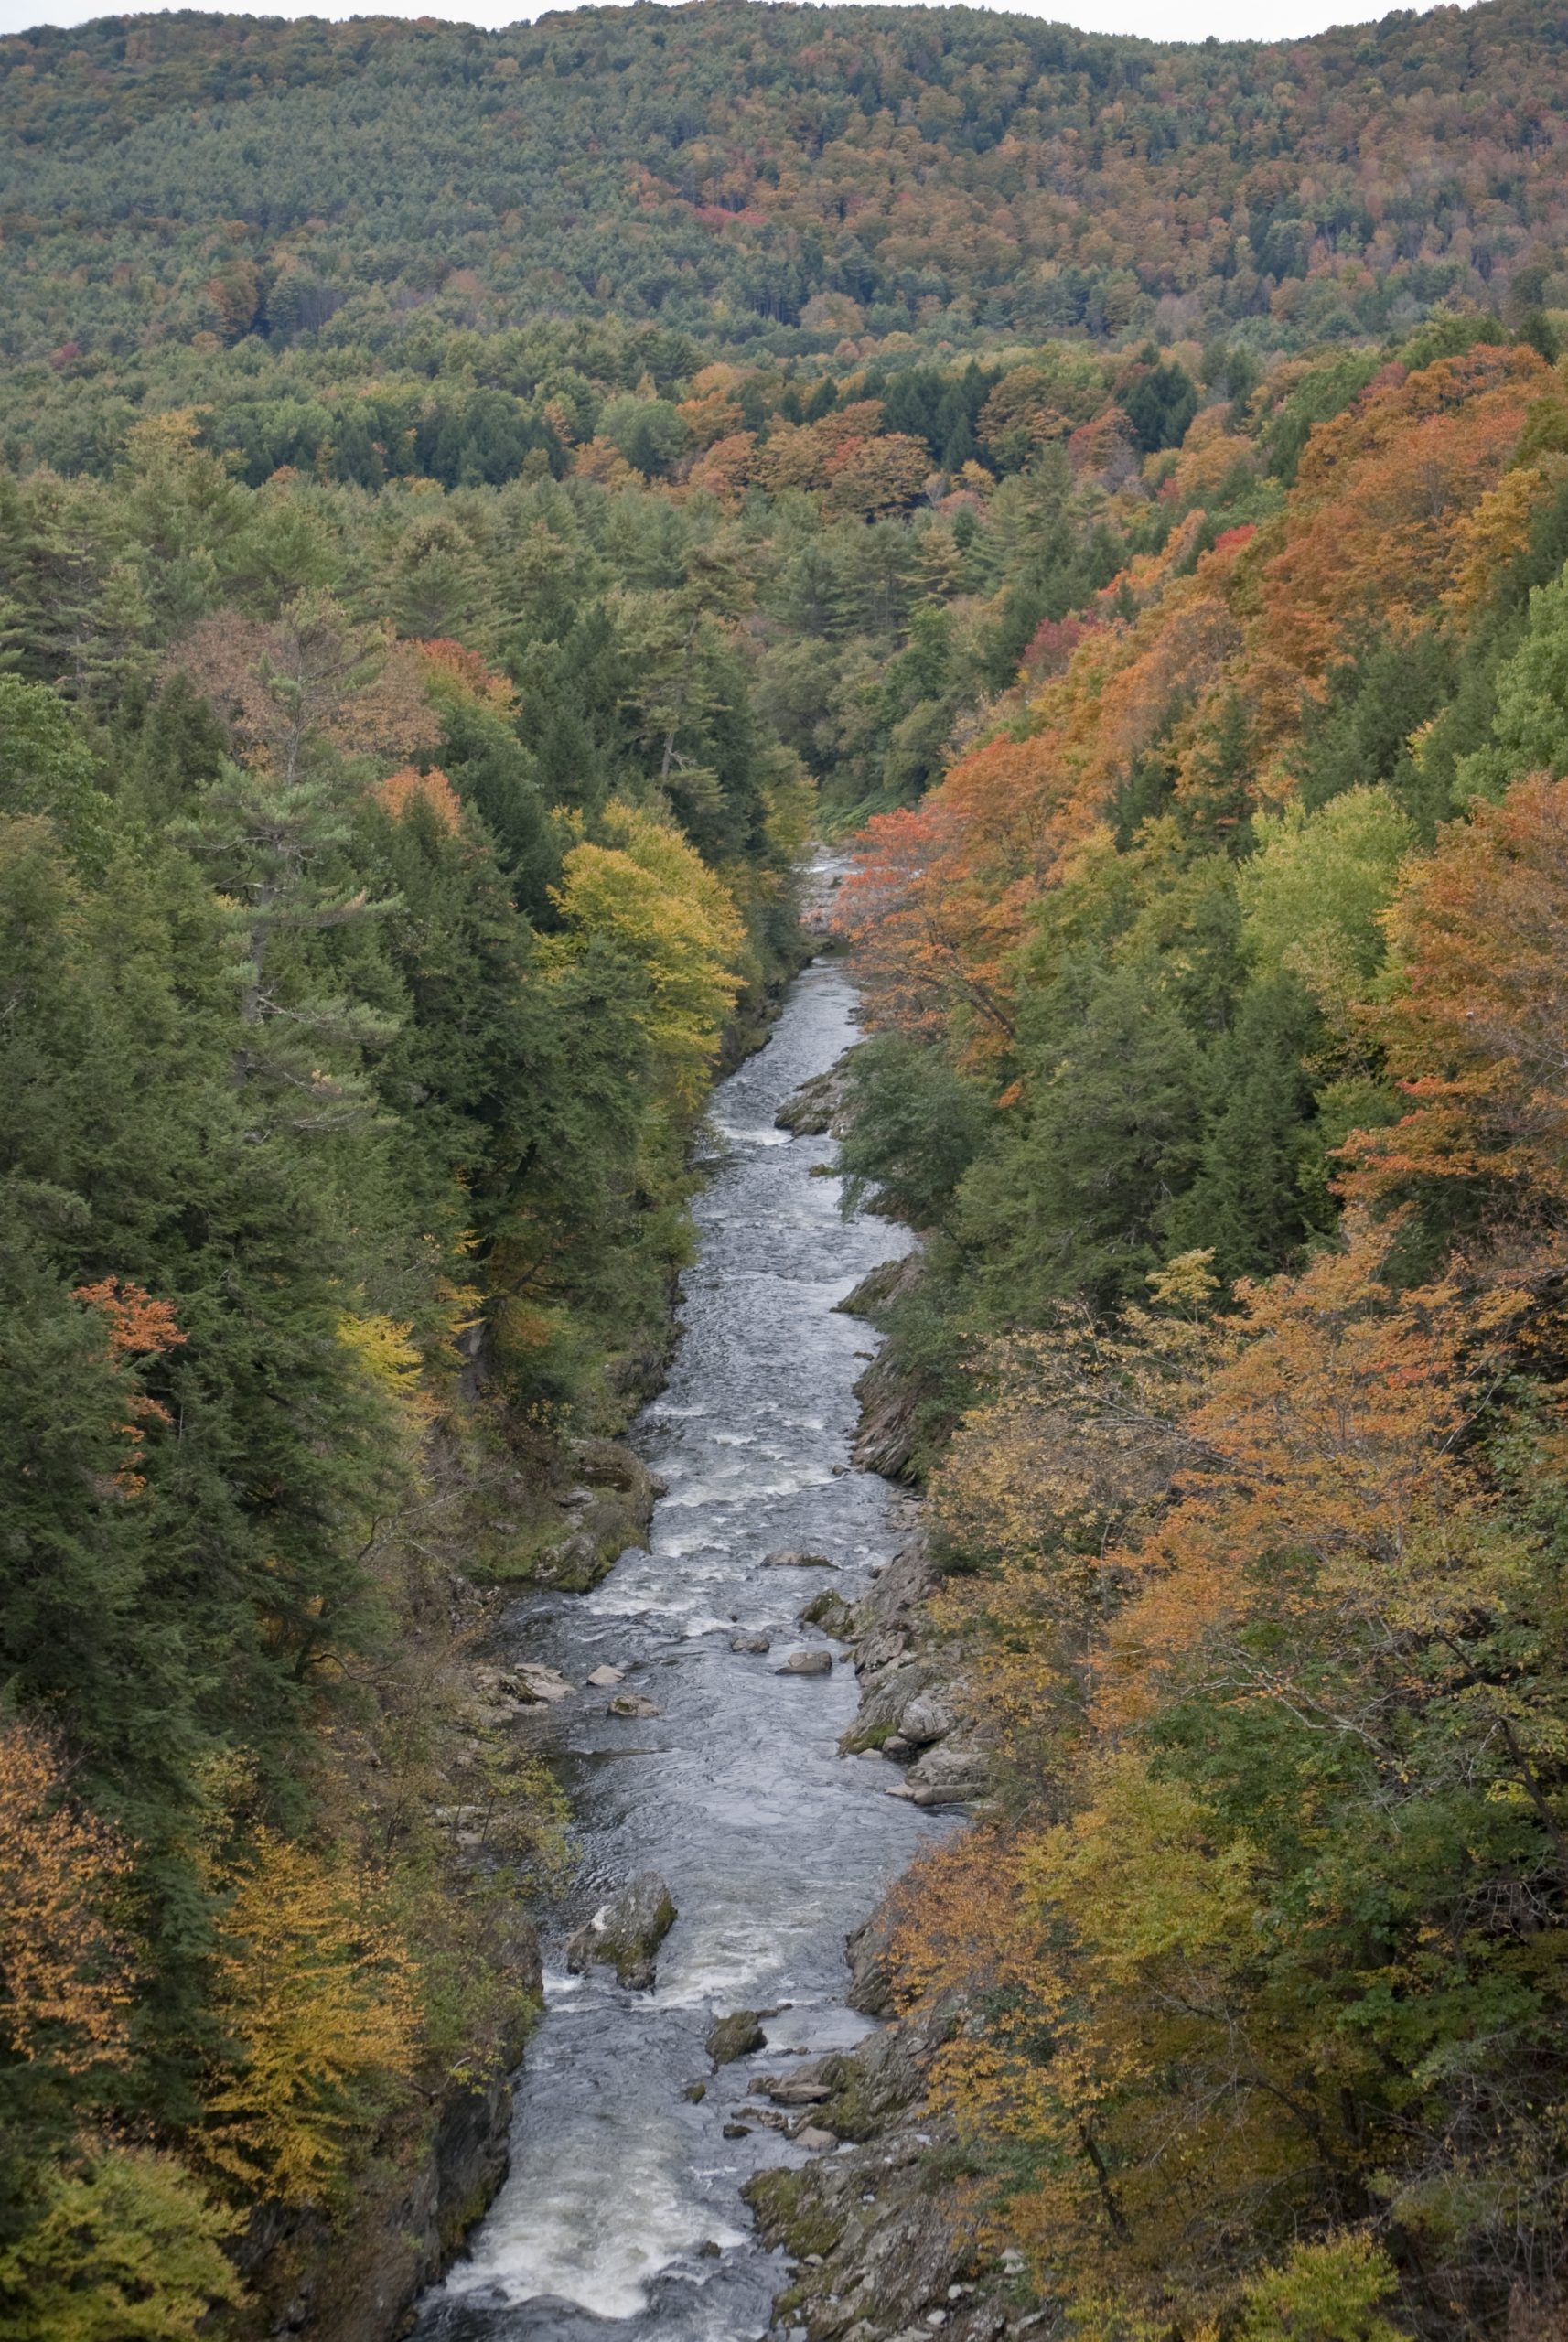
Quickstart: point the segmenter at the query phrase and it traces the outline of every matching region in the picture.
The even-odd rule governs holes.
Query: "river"
[[[824,959],[800,975],[766,1045],[714,1092],[710,1175],[695,1206],[698,1253],[683,1282],[679,1346],[666,1389],[639,1416],[633,1443],[669,1488],[655,1510],[650,1552],[629,1552],[589,1595],[528,1595],[509,1608],[503,1636],[518,1656],[548,1661],[578,1685],[607,1661],[660,1709],[655,1722],[609,1718],[605,1692],[580,1692],[549,1718],[557,1765],[571,1797],[583,1867],[570,1907],[546,1942],[546,2010],[518,2081],[510,2174],[466,2253],[421,2306],[417,2342],[738,2342],[765,2334],[784,2268],[756,2241],[738,2187],[758,2167],[805,2154],[766,2127],[726,2140],[750,2072],[788,2070],[790,2055],[850,2046],[867,2027],[844,2005],[843,1938],[941,1821],[886,1792],[899,1775],[880,1756],[841,1757],[836,1745],[856,1710],[854,1671],[841,1657],[830,1678],[780,1676],[776,1668],[797,1647],[837,1649],[795,1617],[824,1585],[855,1597],[912,1526],[909,1499],[848,1463],[856,1410],[852,1390],[876,1338],[834,1306],[871,1267],[907,1250],[908,1233],[871,1215],[843,1219],[832,1141],[779,1131],[777,1108],[854,1040],[854,991],[841,964]],[[651,1994],[623,1992],[604,1968],[585,1981],[565,1975],[561,1949],[573,1926],[630,1874],[650,1866],[664,1875],[679,1907]],[[786,2002],[757,2057],[711,2072],[703,2040],[715,2014]],[[831,1555],[838,1573],[761,1566],[768,1552],[788,1546]],[[768,1656],[731,1652],[737,1628],[770,1633]]]

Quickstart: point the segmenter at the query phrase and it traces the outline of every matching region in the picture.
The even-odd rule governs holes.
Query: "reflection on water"
[[[800,2153],[766,2128],[726,2141],[748,2078],[790,2054],[850,2045],[865,2025],[843,2007],[843,1939],[938,1822],[885,1792],[896,1775],[878,1760],[841,1758],[835,1744],[855,1711],[853,1671],[793,1680],[772,1671],[789,1649],[823,1638],[796,1624],[798,1610],[828,1583],[853,1597],[908,1528],[909,1505],[884,1482],[846,1467],[855,1413],[852,1387],[875,1337],[833,1306],[873,1265],[907,1249],[905,1231],[870,1217],[842,1220],[837,1178],[811,1175],[835,1152],[827,1137],[790,1138],[773,1125],[777,1106],[853,1042],[853,990],[837,966],[820,962],[800,979],[768,1046],[720,1088],[714,1103],[716,1166],[696,1209],[701,1252],[685,1282],[682,1342],[668,1388],[639,1419],[635,1442],[670,1489],[656,1511],[651,1552],[630,1552],[589,1596],[530,1595],[508,1615],[519,1652],[548,1660],[577,1683],[607,1660],[660,1710],[657,1720],[609,1719],[604,1695],[584,1692],[545,1721],[574,1800],[585,1858],[576,1904],[589,1908],[632,1870],[652,1865],[669,1879],[681,1915],[661,1952],[655,1994],[628,1995],[601,1973],[583,1982],[553,1977],[518,2094],[511,2173],[468,2252],[423,2305],[418,2342],[570,2342],[585,2336],[730,2342],[764,2333],[780,2265],[757,2246],[737,2187],[754,2169]],[[759,2056],[711,2075],[703,2039],[715,2014],[784,2002]],[[830,1554],[842,1574],[761,1568],[765,1554],[786,1545]],[[740,1625],[773,1636],[768,1657],[732,1654],[728,1639]],[[683,2093],[697,2079],[709,2087],[695,2105]]]

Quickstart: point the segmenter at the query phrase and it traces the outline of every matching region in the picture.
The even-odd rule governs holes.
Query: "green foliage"
[[[26,683],[14,675],[0,675],[0,811],[12,816],[30,814],[49,816],[65,834],[76,840],[91,830],[105,806],[95,786],[95,765],[62,701],[44,685]]]
[[[145,2150],[113,2148],[88,2155],[76,2167],[51,2179],[38,2217],[20,2242],[0,2249],[0,2318],[16,2342],[185,2342],[203,2330],[210,2314],[241,2298],[241,2283],[222,2248],[237,2228],[236,2217],[209,2200],[192,2175],[170,2157]]]
[[[1200,1054],[1191,1033],[1149,972],[1129,965],[1090,979],[1074,1021],[1042,1063],[993,1150],[968,1175],[960,1196],[960,1230],[965,1241],[983,1249],[996,1306],[1013,1319],[1036,1313],[1052,1298],[1083,1292],[1105,1305],[1141,1288],[1146,1273],[1164,1254],[1164,1231],[1171,1200],[1191,1177],[1200,1140]]]
[[[897,1033],[870,1039],[852,1056],[849,1069],[851,1129],[841,1148],[844,1210],[851,1213],[868,1203],[926,1230],[947,1224],[955,1192],[981,1146],[985,1120],[984,1101],[976,1085],[956,1073],[938,1051],[921,1047]]]
[[[1380,917],[1391,898],[1399,871],[1414,841],[1412,824],[1385,790],[1358,787],[1310,812],[1298,800],[1281,816],[1260,815],[1255,824],[1256,851],[1240,874],[1243,941],[1254,969],[1265,979],[1288,972],[1298,978],[1333,1028],[1344,1033],[1354,1003],[1363,997],[1386,947]]]
[[[1297,2247],[1281,2267],[1251,2279],[1245,2288],[1245,2309],[1240,2331],[1251,2342],[1403,2342],[1403,2331],[1383,2314],[1382,2305],[1398,2289],[1397,2274],[1386,2253],[1365,2236],[1347,2235]]]
[[[218,380],[242,390],[217,426],[253,484],[285,463],[371,487],[416,473],[464,487],[559,464],[558,394],[581,443],[611,399],[671,410],[693,349],[830,353],[849,330],[886,349],[890,377],[967,337],[1145,338],[1172,303],[1200,343],[1241,325],[1261,348],[1373,335],[1451,300],[1487,308],[1506,254],[1525,282],[1521,316],[1562,295],[1521,89],[1549,112],[1562,102],[1560,56],[1535,16],[1513,0],[1462,35],[1445,24],[1342,29],[1304,45],[1149,47],[1038,21],[949,10],[936,42],[921,16],[851,7],[825,26],[791,11],[648,22],[612,8],[490,34],[462,27],[294,26],[256,38],[238,17],[32,30],[0,49],[0,117],[8,134],[4,283],[14,434],[67,469],[101,459],[155,378],[165,407],[207,402]],[[983,381],[958,392],[912,386],[891,428],[919,432],[943,466],[973,455]],[[340,403],[315,356],[349,351],[391,355],[385,379]],[[1391,233],[1349,157],[1370,139],[1408,213]],[[568,373],[596,377],[607,312],[633,337],[609,384],[585,396]],[[630,458],[650,473],[670,460],[670,424],[650,419]],[[1279,156],[1310,149],[1316,167],[1281,194]],[[152,241],[135,224],[153,213],[170,223]],[[1162,430],[1160,392],[1139,436]],[[1464,89],[1453,116],[1429,102]],[[69,304],[54,288],[88,270]],[[1179,208],[1203,187],[1202,220]],[[1056,157],[1075,153],[1070,188]]]
[[[1222,1279],[1269,1273],[1300,1243],[1316,1218],[1302,1177],[1314,1119],[1313,1086],[1305,1069],[1323,1034],[1319,1015],[1300,983],[1287,975],[1257,983],[1243,997],[1232,1030],[1211,1047],[1205,1067],[1207,1094],[1202,1139],[1193,1180],[1166,1217],[1165,1227],[1172,1246],[1207,1248]]]
[[[0,2324],[38,2342],[183,2336],[234,2300],[220,2215],[188,2175],[202,2157],[241,2197],[341,2203],[366,2160],[406,2145],[477,2027],[474,2069],[504,2055],[519,1994],[499,1982],[497,1896],[449,1859],[435,1814],[510,1803],[519,1860],[549,1870],[560,1817],[546,1782],[471,1750],[455,1584],[469,1474],[548,1477],[564,1435],[620,1429],[657,1369],[687,1230],[688,1146],[723,1039],[795,957],[789,866],[812,822],[923,804],[961,744],[1025,748],[1075,647],[1114,663],[1168,590],[1205,614],[1175,678],[1116,693],[1050,752],[1047,830],[1086,759],[1133,742],[1021,928],[980,950],[965,1008],[871,1040],[853,1069],[845,1186],[926,1232],[928,1274],[888,1312],[922,1470],[963,1413],[981,1338],[1136,1313],[1201,1343],[1204,1318],[1332,1230],[1339,1145],[1402,1107],[1352,1008],[1383,983],[1383,920],[1402,863],[1466,799],[1566,766],[1562,417],[1542,393],[1496,497],[1494,571],[1410,620],[1373,599],[1313,675],[1249,692],[1247,628],[1296,482],[1372,383],[1492,340],[1546,354],[1567,285],[1552,237],[1562,48],[1520,0],[1274,48],[1149,47],[964,11],[746,9],[585,11],[493,35],[446,26],[124,18],[0,40],[0,1704],[70,1736],[70,1784],[49,1794],[106,1854],[90,1945],[117,2013],[96,2054],[4,2055]],[[1174,1710],[1144,1820],[1176,1811],[1262,1852],[1281,1886],[1279,1992],[1305,1997],[1287,1923],[1315,1799],[1349,1799],[1357,1829],[1316,1853],[1340,1971],[1387,1976],[1368,2035],[1420,2124],[1461,2065],[1491,2122],[1494,2044],[1544,2022],[1530,1978],[1467,1967],[1470,1919],[1443,1882],[1506,1853],[1523,1826],[1464,1739],[1405,1751],[1429,1794],[1419,1816],[1348,1746],[1213,1719]],[[1341,2206],[1327,2239],[1261,2235],[1233,2314],[1255,2342],[1388,2342],[1386,2271]],[[1026,897],[1057,846],[1017,832],[972,877],[993,900]],[[1488,1682],[1546,1664],[1504,1628],[1476,1655]],[[1421,1992],[1397,1966],[1419,1912],[1440,1916]],[[1190,678],[1212,649],[1228,679],[1223,706]],[[1208,639],[1217,573],[1248,580]]]
[[[1121,394],[1120,403],[1128,419],[1136,446],[1145,455],[1180,445],[1197,409],[1197,388],[1180,363],[1158,361],[1151,347],[1142,354],[1147,362]]]
[[[1477,794],[1499,800],[1512,781],[1532,771],[1549,771],[1555,779],[1568,769],[1568,574],[1530,591],[1525,631],[1517,650],[1498,669],[1494,682],[1495,706],[1489,743],[1456,761],[1455,793],[1461,801]]]

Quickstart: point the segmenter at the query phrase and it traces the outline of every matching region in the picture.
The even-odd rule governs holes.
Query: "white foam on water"
[[[790,1144],[793,1133],[772,1125],[750,1124],[735,1124],[714,1118],[714,1125],[723,1137],[733,1144],[763,1147],[773,1147]]]
[[[589,1758],[577,1807],[587,1856],[583,1898],[646,1866],[668,1875],[680,1908],[650,1993],[627,1993],[602,1974],[546,1977],[547,2011],[518,2081],[513,2168],[466,2258],[433,2298],[424,2342],[500,2342],[521,2328],[552,2338],[601,2318],[613,2337],[656,2332],[671,2342],[739,2342],[762,2331],[778,2270],[747,2224],[737,2186],[767,2142],[721,2143],[730,2090],[686,2100],[713,2016],[736,2008],[799,2004],[768,2023],[768,2046],[816,2053],[857,2039],[869,2022],[841,2008],[843,1937],[937,1820],[882,1796],[881,1765],[839,1764],[835,1735],[847,1718],[848,1680],[806,1688],[728,1652],[737,1621],[785,1649],[800,1605],[823,1580],[758,1568],[768,1551],[789,1546],[854,1557],[895,1551],[902,1529],[891,1491],[843,1471],[854,1414],[849,1390],[870,1337],[831,1308],[875,1262],[907,1249],[908,1234],[840,1218],[834,1181],[808,1176],[830,1147],[797,1146],[769,1124],[779,1099],[854,1039],[843,978],[826,969],[804,977],[773,1041],[720,1099],[720,1137],[732,1150],[696,1209],[702,1253],[684,1282],[682,1344],[670,1388],[645,1411],[636,1445],[671,1489],[655,1510],[651,1552],[628,1551],[600,1586],[545,1620],[545,1650],[569,1659],[575,1682],[607,1656],[666,1712],[662,1724],[628,1735],[584,1705],[564,1717],[570,1754]],[[860,1573],[825,1583],[854,1590]],[[711,2239],[725,2259],[698,2255]]]
[[[656,1531],[654,1550],[661,1555],[679,1560],[705,1552],[725,1553],[729,1549],[719,1541],[705,1533],[692,1534],[668,1533],[661,1530]]]
[[[619,2100],[596,2104],[591,2098],[582,2108],[576,2140],[555,2133],[532,2151],[525,2124],[507,2184],[478,2238],[472,2256],[451,2270],[445,2288],[449,2294],[489,2294],[514,2305],[544,2295],[570,2302],[603,2319],[627,2319],[647,2307],[650,2280],[706,2239],[729,2248],[743,2240],[743,2230],[715,2223],[713,2209],[684,2196],[677,2182],[682,2146],[677,2134],[650,2126],[645,2111],[633,2128],[621,2115]]]
[[[778,1930],[749,1926],[739,1913],[704,1926],[688,1926],[672,1956],[661,1963],[654,2001],[659,2007],[679,2009],[707,2005],[738,2005],[764,1986],[777,1983],[782,1971]]]
[[[660,1512],[718,1508],[763,1499],[792,1496],[805,1490],[830,1485],[832,1476],[828,1466],[803,1459],[773,1458],[773,1469],[757,1469],[747,1460],[737,1459],[731,1465],[707,1467],[706,1477],[683,1482],[660,1501]]]

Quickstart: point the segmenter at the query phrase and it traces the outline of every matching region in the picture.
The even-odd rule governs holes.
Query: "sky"
[[[1135,34],[1164,40],[1200,40],[1206,38],[1259,39],[1301,37],[1334,25],[1373,20],[1390,12],[1392,0],[1007,0],[1011,10],[1067,22],[1086,30]],[[253,12],[291,16],[313,16],[341,18],[368,14],[410,17],[424,16],[498,27],[544,14],[545,0],[315,0],[315,5],[275,0]],[[110,13],[132,12],[133,0],[0,0],[0,33],[21,31],[41,23],[70,27]]]

